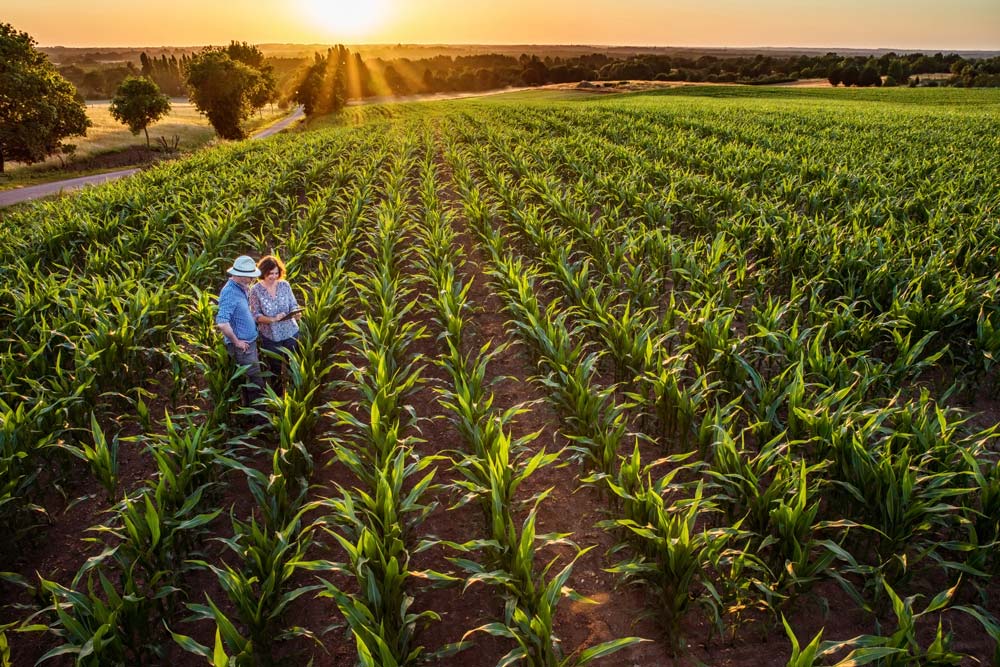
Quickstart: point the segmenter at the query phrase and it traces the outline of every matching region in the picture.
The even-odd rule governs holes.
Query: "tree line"
[[[163,54],[158,58],[154,56],[149,56],[144,51],[140,55],[140,74],[157,84],[160,90],[169,96],[174,97],[187,95],[186,72],[193,58],[187,54],[182,54],[179,59],[173,54],[169,56]]]
[[[935,81],[932,85],[981,86],[999,86],[996,76],[1000,71],[1000,59],[966,59],[956,54],[888,53],[877,57],[853,56],[848,58],[832,52],[821,55],[770,56],[764,55],[728,57],[709,55],[690,57],[653,54],[616,58],[600,53],[568,58],[523,54],[518,58],[504,55],[438,56],[422,59],[375,59],[371,64],[372,70],[380,70],[391,94],[405,94],[481,90],[511,86],[527,86],[585,81],[648,80],[718,83],[769,84],[814,78],[827,79],[835,85],[904,85],[917,83],[916,77],[926,74],[951,74],[949,78]]]

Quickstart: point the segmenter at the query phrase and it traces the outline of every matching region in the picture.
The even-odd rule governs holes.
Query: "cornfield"
[[[1,240],[0,528],[5,533],[0,665],[507,665],[666,664],[855,665],[1000,664],[998,411],[1000,336],[1000,97],[988,90],[807,91],[732,87],[553,101],[536,95],[353,109],[339,126],[254,143],[223,146],[100,189],[6,213]],[[214,324],[213,300],[233,256],[280,254],[306,312],[283,392],[240,406],[244,370],[233,368]]]

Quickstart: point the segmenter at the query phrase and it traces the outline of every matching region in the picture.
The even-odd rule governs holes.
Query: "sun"
[[[312,25],[338,37],[357,38],[365,36],[378,27],[386,20],[388,12],[388,0],[301,0],[306,17]]]

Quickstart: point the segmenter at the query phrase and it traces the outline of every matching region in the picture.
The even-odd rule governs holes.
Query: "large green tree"
[[[127,77],[119,86],[110,104],[110,113],[114,118],[128,127],[135,136],[142,130],[145,134],[148,148],[150,144],[147,126],[157,121],[170,111],[170,100],[151,79],[144,77]]]
[[[250,116],[260,95],[260,89],[267,84],[260,71],[244,62],[232,59],[225,49],[209,48],[194,56],[188,66],[188,83],[191,99],[197,109],[206,116],[220,137],[227,139],[243,139],[246,135],[241,123]]]
[[[46,56],[35,49],[35,41],[27,33],[18,31],[9,24],[0,23],[0,174],[4,169],[4,161],[11,160],[29,163],[39,162],[59,150],[65,137],[84,134],[90,125],[83,102],[77,99],[74,86],[60,75]]]
[[[313,62],[304,70],[292,97],[294,102],[303,105],[306,116],[320,115],[339,112],[347,103],[350,72],[352,67],[356,70],[358,89],[362,87],[360,60],[351,59],[349,51],[342,44],[328,49],[325,57],[316,52]]]
[[[226,49],[227,54],[233,60],[244,63],[258,71],[261,76],[259,83],[251,98],[252,109],[260,109],[277,97],[277,83],[273,66],[267,62],[263,53],[257,46],[244,42],[232,41]]]

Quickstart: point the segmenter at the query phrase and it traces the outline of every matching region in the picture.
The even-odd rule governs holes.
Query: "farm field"
[[[0,318],[4,330],[0,422],[0,571],[0,664],[159,665],[574,665],[678,665],[989,664],[997,659],[1000,510],[997,357],[1000,352],[1000,94],[992,90],[839,90],[716,86],[612,97],[528,92],[473,100],[348,108],[343,126],[215,148],[103,188],[2,214]],[[256,412],[239,408],[239,382],[213,324],[213,302],[233,256],[279,252],[306,312],[284,395],[271,394]]]

